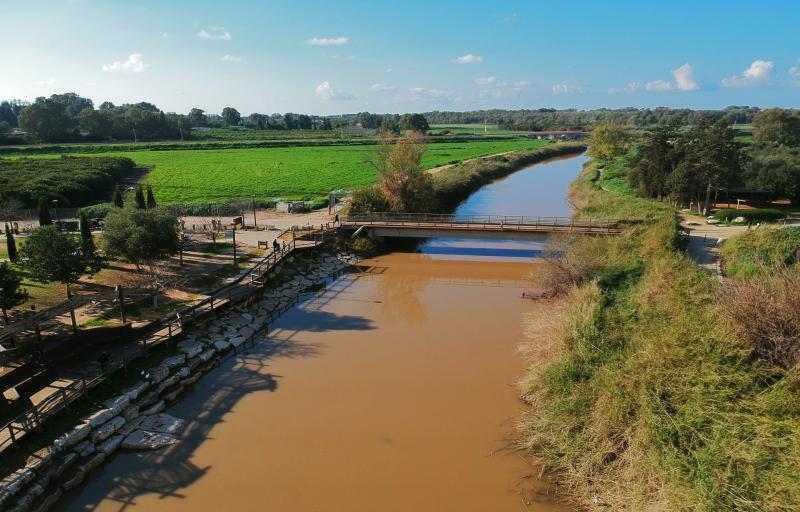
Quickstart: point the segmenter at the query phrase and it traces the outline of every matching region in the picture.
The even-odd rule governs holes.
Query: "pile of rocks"
[[[101,408],[88,416],[52,443],[29,458],[25,466],[0,480],[0,510],[19,511],[47,511],[65,492],[75,488],[82,483],[88,473],[99,466],[119,449],[138,450],[155,450],[177,442],[185,421],[162,413],[168,404],[176,399],[185,388],[197,382],[203,374],[216,366],[220,358],[256,336],[277,316],[293,305],[303,291],[323,283],[329,278],[359,260],[352,254],[319,254],[304,259],[304,270],[298,270],[290,257],[270,274],[271,279],[283,278],[283,284],[262,294],[259,299],[244,306],[239,306],[201,328],[188,332],[177,345],[178,354],[166,358],[158,365],[142,372],[142,380],[119,395],[106,401]]]

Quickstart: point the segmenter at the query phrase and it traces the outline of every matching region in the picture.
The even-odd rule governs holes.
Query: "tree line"
[[[550,130],[587,129],[596,124],[614,124],[638,127],[645,127],[664,123],[673,122],[683,125],[691,125],[710,117],[716,121],[724,119],[730,123],[742,124],[751,122],[759,108],[746,106],[731,106],[721,110],[707,110],[673,109],[664,107],[652,108],[595,109],[591,110],[564,109],[560,110],[550,108],[511,110],[501,110],[497,109],[460,112],[438,111],[423,113],[431,124],[481,124],[485,122],[497,126],[502,129],[527,131]]]
[[[16,100],[0,102],[0,142],[13,143],[38,142],[100,142],[118,140],[148,141],[155,140],[184,140],[192,137],[192,128],[229,128],[238,127],[255,130],[328,130],[358,124],[367,129],[384,129],[396,133],[408,129],[425,132],[430,128],[422,114],[373,114],[366,112],[342,116],[321,116],[291,113],[278,113],[268,114],[254,113],[244,116],[234,107],[225,107],[220,114],[209,113],[199,108],[192,108],[188,114],[166,113],[150,102],[116,105],[105,101],[96,108],[92,100],[73,93],[64,93],[38,98],[32,103]],[[17,128],[27,134],[27,138],[12,134],[12,130]]]
[[[669,197],[684,203],[694,203],[704,212],[708,211],[712,199],[722,192],[743,189],[769,193],[773,198],[787,198],[800,203],[800,112],[780,109],[766,109],[753,116],[753,143],[741,140],[728,119],[711,116],[702,117],[689,127],[682,126],[673,120],[645,130],[637,139],[630,141],[626,128],[619,125],[600,125],[593,130],[590,139],[590,154],[607,159],[627,155],[631,160],[631,170],[628,176],[629,184],[643,197],[658,198]]]

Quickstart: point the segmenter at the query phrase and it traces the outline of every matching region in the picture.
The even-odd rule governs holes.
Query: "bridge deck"
[[[626,222],[618,219],[604,219],[561,217],[494,216],[486,215],[460,216],[440,214],[374,213],[350,215],[342,221],[341,226],[346,229],[361,229],[380,230],[384,236],[391,236],[388,230],[392,230],[396,236],[413,236],[405,232],[415,232],[417,236],[434,236],[438,232],[453,233],[449,236],[458,236],[459,232],[475,235],[482,233],[494,236],[511,233],[560,233],[571,232],[585,234],[620,234]],[[425,235],[428,230],[433,235]]]

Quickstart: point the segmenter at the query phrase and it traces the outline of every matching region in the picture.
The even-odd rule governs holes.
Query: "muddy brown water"
[[[510,447],[515,422],[524,408],[513,382],[525,368],[518,347],[534,339],[543,306],[520,299],[542,242],[493,243],[434,240],[423,245],[420,253],[393,253],[364,261],[357,272],[334,279],[324,290],[308,295],[277,322],[265,338],[235,358],[228,358],[167,411],[188,421],[187,434],[178,444],[160,452],[142,453],[121,452],[96,472],[82,489],[66,497],[62,510],[216,511],[221,510],[332,511],[560,511],[568,508],[553,503],[551,483],[539,480],[536,462]],[[478,191],[471,199],[508,185],[518,175],[558,173],[562,183],[548,188],[563,198],[567,184],[578,173],[582,157],[537,165]],[[498,208],[480,213],[507,213]]]

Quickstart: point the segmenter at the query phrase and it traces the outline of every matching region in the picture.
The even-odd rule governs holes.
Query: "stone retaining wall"
[[[294,264],[294,257],[290,256],[270,273],[270,281],[279,278],[286,280],[280,285],[206,323],[186,332],[177,345],[179,354],[164,358],[158,365],[145,370],[139,382],[103,403],[103,407],[93,412],[58,438],[49,446],[30,456],[24,466],[0,480],[0,511],[46,511],[56,503],[64,493],[80,486],[90,472],[104,463],[119,450],[155,450],[178,442],[185,422],[162,412],[180,396],[183,390],[197,382],[203,374],[217,366],[221,359],[264,332],[270,322],[294,305],[303,291],[324,283],[326,279],[340,272],[358,260],[354,254],[319,253],[311,256],[308,270],[299,270]]]

